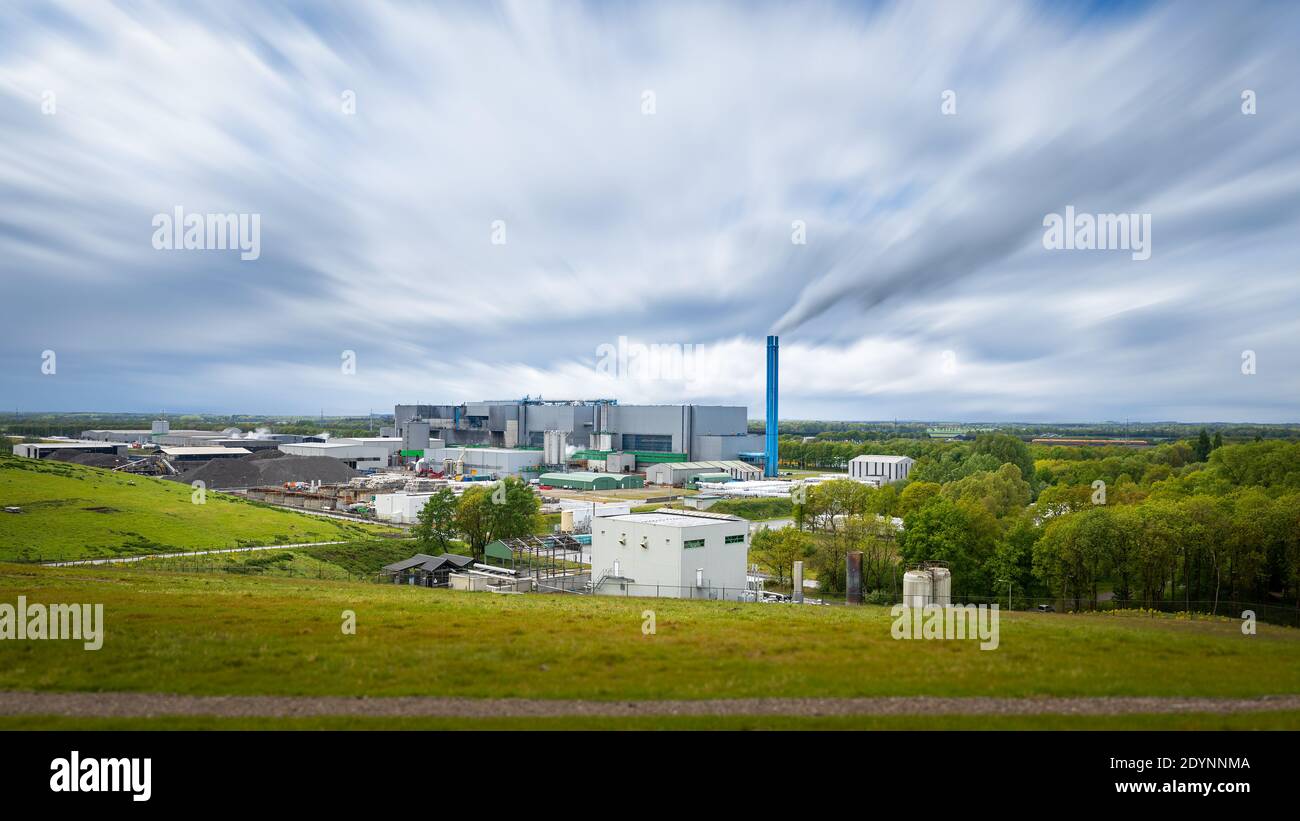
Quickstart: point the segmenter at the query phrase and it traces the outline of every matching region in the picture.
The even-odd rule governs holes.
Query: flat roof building
[[[22,457],[39,459],[46,458],[56,452],[81,453],[102,453],[114,455],[125,455],[127,450],[127,444],[96,441],[69,441],[54,443],[22,443],[14,445],[12,449],[13,455]]]
[[[416,522],[421,511],[436,492],[414,492],[399,491],[392,493],[382,493],[374,495],[375,515],[379,520],[408,524]]]
[[[749,523],[738,517],[691,511],[641,513],[595,518],[592,522],[592,584],[596,594],[740,600],[746,596],[747,582],[746,564],[749,538]]]
[[[884,455],[859,455],[848,462],[848,474],[850,479],[865,480],[875,480],[875,484],[886,484],[906,479],[916,461],[906,456]]]
[[[251,451],[241,447],[226,447],[216,446],[194,447],[163,446],[158,450],[172,462],[184,462],[207,461],[212,459],[235,458],[251,455]]]
[[[388,467],[391,453],[386,445],[360,444],[344,440],[332,440],[325,442],[306,442],[281,444],[278,450],[289,455],[300,456],[324,456],[337,459],[357,470],[373,470]]]

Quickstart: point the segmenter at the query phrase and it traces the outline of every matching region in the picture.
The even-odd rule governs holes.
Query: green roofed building
[[[579,490],[607,490],[633,488],[640,488],[644,486],[644,480],[642,476],[634,474],[622,474],[574,471],[561,473],[544,473],[538,477],[540,485]]]
[[[734,477],[728,473],[703,473],[695,476],[691,481],[692,484],[697,484],[701,482],[722,483],[733,481]]]

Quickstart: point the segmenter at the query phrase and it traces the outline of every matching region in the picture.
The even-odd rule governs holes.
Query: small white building
[[[749,523],[738,517],[692,511],[642,513],[596,518],[592,521],[592,583],[596,594],[634,596],[741,600],[746,593]]]
[[[374,498],[375,510],[375,516],[380,520],[404,524],[410,524],[416,522],[419,514],[434,493],[411,493],[400,491],[393,493],[376,494]]]
[[[916,461],[906,456],[880,455],[861,455],[849,460],[849,478],[862,481],[876,479],[875,484],[887,484],[906,479]]]

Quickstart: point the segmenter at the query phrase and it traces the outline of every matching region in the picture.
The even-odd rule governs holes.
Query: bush
[[[895,603],[895,597],[892,592],[880,589],[876,589],[869,592],[864,598],[865,604],[880,605],[891,605]]]

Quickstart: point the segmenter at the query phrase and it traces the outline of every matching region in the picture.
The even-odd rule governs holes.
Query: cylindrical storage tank
[[[903,606],[911,608],[921,608],[931,603],[933,592],[933,582],[929,572],[922,570],[912,570],[905,573],[903,579]]]
[[[848,604],[862,604],[862,551],[851,551],[846,558],[846,600]]]
[[[951,603],[951,573],[948,568],[940,567],[930,568],[930,573],[933,579],[932,591],[934,604],[948,607]]]
[[[560,528],[561,532],[570,533],[574,530],[574,521],[573,510],[561,510]]]

